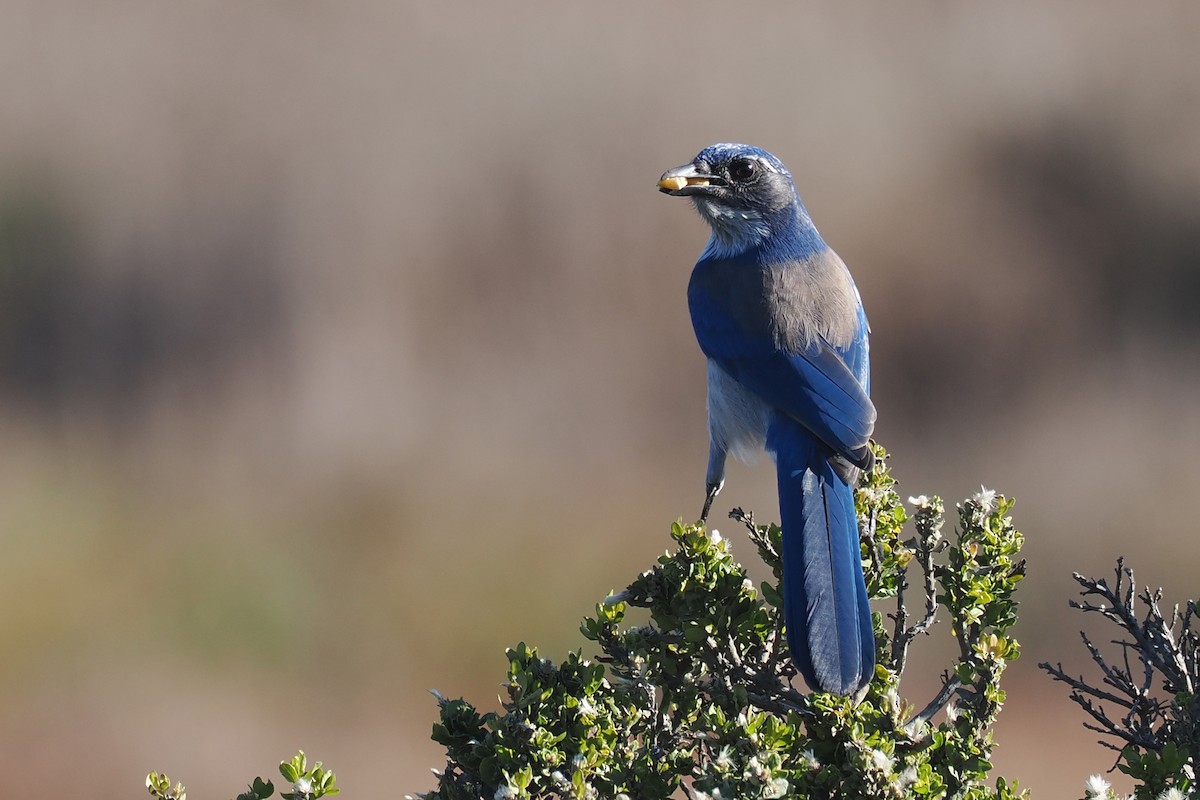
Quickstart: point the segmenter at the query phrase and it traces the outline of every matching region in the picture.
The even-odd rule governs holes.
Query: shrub
[[[1066,674],[1061,664],[1041,663],[1040,667],[1071,687],[1071,697],[1091,719],[1084,726],[1105,736],[1099,743],[1118,753],[1115,766],[1138,782],[1133,796],[1138,800],[1179,800],[1192,795],[1196,787],[1195,770],[1200,753],[1200,636],[1192,625],[1197,616],[1196,600],[1173,606],[1168,614],[1162,611],[1162,589],[1139,591],[1133,572],[1121,558],[1117,561],[1114,582],[1074,575],[1083,600],[1069,603],[1084,614],[1096,615],[1119,629],[1113,642],[1118,657],[1106,656],[1085,632],[1079,634],[1102,678],[1099,685]],[[1110,786],[1097,774],[1086,783],[1086,798],[1115,798]]]
[[[581,625],[582,634],[599,652],[590,661],[578,650],[556,664],[522,642],[508,651],[507,695],[499,712],[481,712],[468,701],[437,696],[440,715],[432,737],[447,749],[447,762],[427,800],[530,798],[668,798],[681,790],[689,799],[809,797],[1019,798],[1017,783],[998,778],[989,786],[991,730],[1005,697],[998,683],[1007,663],[1019,656],[1019,644],[1007,634],[1016,620],[1015,588],[1025,573],[1018,554],[1024,540],[1008,516],[1013,502],[986,489],[959,504],[955,534],[943,536],[944,508],[939,497],[911,497],[913,525],[895,489],[886,452],[877,447],[875,468],[862,475],[856,498],[869,594],[895,608],[889,615],[873,614],[879,666],[862,700],[797,689],[782,630],[780,587],[780,530],[736,509],[730,515],[743,525],[774,578],[756,587],[732,554],[730,540],[700,525],[673,524],[673,548],[620,592],[607,597]],[[918,706],[903,697],[900,686],[911,646],[943,614],[960,646],[957,659],[943,674],[941,691]]]

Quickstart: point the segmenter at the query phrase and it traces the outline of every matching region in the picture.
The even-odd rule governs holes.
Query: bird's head
[[[725,143],[711,145],[700,152],[692,162],[666,171],[658,182],[659,191],[670,195],[690,197],[698,211],[711,227],[716,237],[728,245],[751,245],[765,239],[773,233],[795,224],[794,210],[805,216],[789,172],[779,159],[767,151],[750,145]]]

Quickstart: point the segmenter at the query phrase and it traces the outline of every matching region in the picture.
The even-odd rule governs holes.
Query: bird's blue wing
[[[822,338],[795,353],[777,349],[766,326],[746,322],[746,314],[733,313],[725,298],[716,298],[695,281],[689,288],[689,305],[697,339],[704,353],[733,378],[773,407],[796,420],[834,451],[856,462],[865,459],[864,451],[874,426],[876,411],[859,378],[847,364],[847,358]],[[856,361],[854,348],[866,346],[865,332],[850,347],[850,360]]]

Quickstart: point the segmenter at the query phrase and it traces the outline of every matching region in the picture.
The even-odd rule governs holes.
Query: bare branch
[[[1189,600],[1181,613],[1179,605],[1172,605],[1169,614],[1163,614],[1162,589],[1139,588],[1132,570],[1119,558],[1111,585],[1105,579],[1091,579],[1075,574],[1082,600],[1071,600],[1071,606],[1087,614],[1097,614],[1116,625],[1122,635],[1109,642],[1119,650],[1115,659],[1109,659],[1085,633],[1079,634],[1102,678],[1099,686],[1066,674],[1060,665],[1040,664],[1053,678],[1072,687],[1070,697],[1090,718],[1085,727],[1122,744],[1102,740],[1100,744],[1118,751],[1129,745],[1148,751],[1159,751],[1172,742],[1190,754],[1193,768],[1200,754],[1200,742],[1195,741],[1200,700],[1194,700],[1186,707],[1178,701],[1181,696],[1196,698],[1191,688],[1197,685],[1197,666],[1200,661],[1200,643],[1192,626],[1196,612],[1195,601]],[[1119,720],[1111,718],[1101,703],[1124,710]]]
[[[911,737],[915,735],[921,726],[928,723],[936,714],[944,708],[953,696],[964,685],[956,676],[946,681],[935,697],[917,714],[910,720],[903,725],[904,732]]]

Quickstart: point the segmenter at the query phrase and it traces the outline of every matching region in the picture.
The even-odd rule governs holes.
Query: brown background
[[[163,3],[6,2],[0,10],[0,754],[7,794],[136,798],[150,768],[185,780],[193,798],[228,797],[300,746],[334,768],[352,797],[427,790],[440,753],[427,739],[435,708],[427,687],[491,704],[504,671],[503,647],[526,639],[554,658],[579,645],[577,620],[666,548],[669,522],[700,510],[705,452],[702,360],[693,341],[682,292],[706,232],[685,203],[656,194],[656,177],[713,141],[748,141],[771,149],[791,167],[816,223],[854,271],[872,321],[879,439],[893,451],[903,493],[962,498],[983,483],[1015,497],[1030,564],[1008,704],[997,732],[997,769],[1048,798],[1081,796],[1083,779],[1111,765],[1063,691],[1035,668],[1045,658],[1084,668],[1069,572],[1106,573],[1119,553],[1172,598],[1195,596],[1195,488],[1200,477],[1196,302],[1200,281],[1200,16],[1193,4],[1062,3],[853,5],[607,2],[589,4]],[[721,502],[776,516],[773,471],[764,463],[734,468]],[[951,648],[944,624],[914,667],[909,696],[923,705]]]

